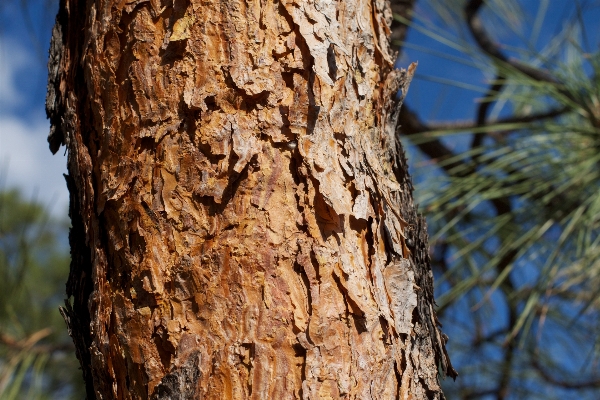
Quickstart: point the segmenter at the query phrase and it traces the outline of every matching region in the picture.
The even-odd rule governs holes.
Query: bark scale
[[[62,0],[51,44],[47,109],[52,126],[49,141],[53,152],[65,143],[68,150],[72,260],[67,292],[70,300],[62,311],[75,342],[90,399],[442,399],[437,368],[455,377],[433,309],[433,285],[424,220],[416,214],[405,158],[395,132],[399,106],[414,71],[395,71],[388,41],[392,13],[384,0],[331,1],[251,0],[242,1],[192,0]]]

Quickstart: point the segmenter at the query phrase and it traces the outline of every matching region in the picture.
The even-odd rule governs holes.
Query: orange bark
[[[107,399],[418,399],[443,397],[438,382],[438,364],[449,375],[455,374],[447,358],[433,308],[433,293],[425,224],[416,214],[406,164],[396,133],[396,118],[401,101],[394,96],[399,89],[404,96],[414,71],[395,71],[388,41],[391,12],[382,0],[240,1],[169,1],[63,0],[55,28],[51,53],[48,110],[53,127],[49,139],[53,152],[64,142],[69,150],[73,262],[67,290],[73,301],[63,310],[78,349],[90,398]]]

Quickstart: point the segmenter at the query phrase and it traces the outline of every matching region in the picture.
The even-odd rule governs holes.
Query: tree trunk
[[[77,347],[89,399],[442,399],[437,370],[455,376],[446,354],[444,336],[436,326],[425,222],[416,213],[404,155],[395,132],[400,100],[394,95],[400,90],[404,96],[413,72],[394,70],[388,40],[391,12],[384,0],[331,1],[101,0],[62,0],[51,45],[47,107],[52,126],[48,142],[55,153],[63,142],[68,148],[72,259],[67,306],[62,311]]]

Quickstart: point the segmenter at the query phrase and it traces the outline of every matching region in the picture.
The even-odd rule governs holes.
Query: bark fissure
[[[437,375],[438,363],[446,374],[453,375],[433,310],[433,287],[424,222],[417,216],[403,153],[395,134],[398,108],[414,70],[396,71],[387,41],[391,21],[389,8],[384,1],[361,0],[356,2],[303,1],[139,1],[126,3],[109,0],[61,1],[61,13],[70,26],[56,25],[56,54],[50,68],[48,113],[54,128],[49,139],[53,152],[60,141],[68,146],[74,228],[71,243],[79,258],[74,257],[69,286],[75,305],[66,311],[84,370],[89,398],[169,398],[284,399],[351,398],[355,399],[442,398]],[[72,36],[82,30],[83,40]]]

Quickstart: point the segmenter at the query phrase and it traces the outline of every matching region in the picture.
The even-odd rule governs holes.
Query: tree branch
[[[493,101],[488,99],[497,94],[503,89],[504,83],[504,78],[501,74],[497,74],[494,83],[490,87],[487,92],[485,97],[479,106],[477,114],[476,124],[479,126],[485,125],[486,122],[487,112],[489,108]],[[474,149],[482,145],[485,134],[483,133],[474,133],[471,144],[471,149]],[[472,160],[477,161],[476,155]]]
[[[558,108],[553,108],[547,111],[523,116],[513,116],[501,118],[481,124],[468,121],[436,121],[428,122],[426,131],[423,132],[442,130],[458,129],[467,130],[484,127],[490,127],[496,125],[514,123],[523,123],[539,121],[556,117],[561,115],[569,111],[570,107],[560,107]],[[499,132],[507,132],[502,130]]]
[[[431,131],[432,129],[420,120],[417,114],[410,109],[405,103],[401,108],[399,115],[399,126],[403,134],[409,136]],[[433,160],[437,161],[449,158],[456,155],[438,139],[433,139],[428,141],[418,144],[419,149]],[[459,162],[448,165],[440,166],[447,172],[454,167],[460,164]]]
[[[499,46],[493,41],[486,31],[481,20],[478,15],[478,11],[485,1],[482,0],[470,0],[464,8],[465,15],[470,32],[481,50],[496,60],[503,62],[515,69],[537,81],[559,84],[561,83],[548,71],[527,65],[517,60],[508,57],[501,51]]]
[[[554,385],[569,389],[600,388],[600,379],[592,380],[581,382],[573,382],[558,378],[551,375],[547,372],[545,370],[540,363],[536,354],[533,351],[531,354],[531,360],[532,365],[542,378],[544,380]]]

